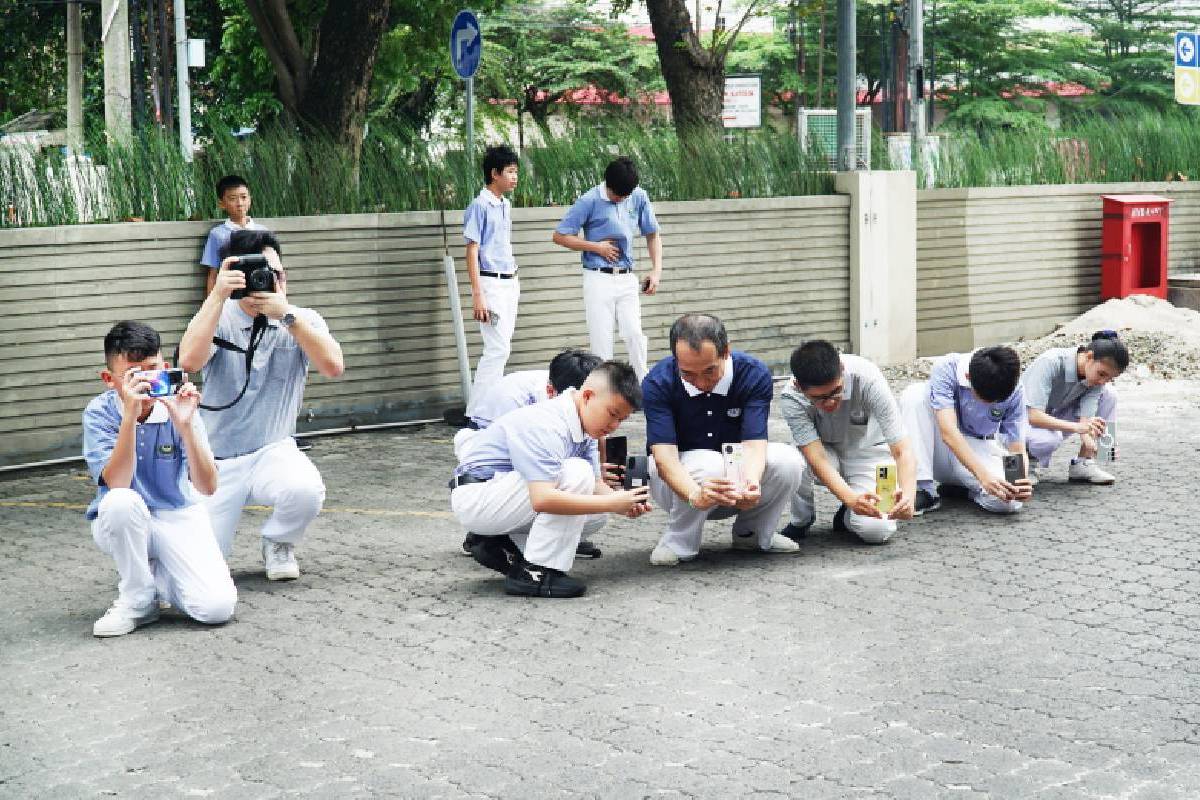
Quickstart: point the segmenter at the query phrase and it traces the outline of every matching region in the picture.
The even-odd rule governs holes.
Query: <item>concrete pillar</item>
[[[916,177],[915,171],[858,171],[839,173],[836,177],[836,192],[850,196],[850,314],[852,351],[881,365],[907,362],[916,357]]]

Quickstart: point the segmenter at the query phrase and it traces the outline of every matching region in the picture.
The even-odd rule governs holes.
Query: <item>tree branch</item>
[[[284,47],[271,21],[258,0],[245,0],[247,8],[257,28],[267,54],[274,70],[279,88],[279,95],[282,103],[293,116],[297,114],[301,97],[298,91],[296,79],[284,54]]]

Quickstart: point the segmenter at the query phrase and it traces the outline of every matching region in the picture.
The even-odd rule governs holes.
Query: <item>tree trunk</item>
[[[303,122],[329,133],[350,150],[356,164],[360,152],[373,67],[387,23],[390,0],[360,0],[352,3],[330,2],[322,19],[315,48],[317,54],[305,93],[299,103],[299,116]]]
[[[701,46],[684,0],[647,0],[647,9],[652,25],[662,73],[671,98],[673,122],[678,134],[683,136],[691,132],[709,130],[718,132],[722,129],[721,114],[723,109],[725,60],[723,48],[706,49]]]

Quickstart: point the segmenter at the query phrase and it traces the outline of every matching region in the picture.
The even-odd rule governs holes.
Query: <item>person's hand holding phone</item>
[[[761,486],[758,482],[747,481],[741,487],[739,498],[735,504],[735,507],[740,510],[748,510],[757,506],[761,499]]]
[[[489,323],[489,311],[486,299],[481,291],[475,294],[473,300],[473,319],[478,322],[485,323]]]
[[[601,478],[604,483],[614,490],[619,491],[623,490],[623,481],[624,469],[617,465],[605,462],[601,464]]]
[[[1106,420],[1101,417],[1095,416],[1082,418],[1076,423],[1075,430],[1076,433],[1097,437],[1105,433],[1107,426]]]
[[[631,518],[635,518],[651,510],[649,500],[649,487],[641,487],[634,489],[615,492],[607,496],[608,500],[607,509],[610,513],[619,514]]]
[[[892,520],[910,520],[914,518],[915,510],[913,503],[913,498],[906,496],[902,488],[898,487],[893,495],[894,499],[892,509],[886,518]]]
[[[702,510],[710,509],[716,506],[735,507],[740,498],[740,494],[732,482],[724,478],[709,477],[702,480],[697,489],[688,500],[693,507]]]
[[[190,425],[201,399],[200,394],[195,385],[190,381],[183,384],[175,395],[162,398],[161,400],[166,407],[170,418],[177,429]]]
[[[151,382],[145,373],[132,366],[123,376],[113,381],[115,389],[121,402],[125,413],[140,416],[142,403],[150,399]]]
[[[654,295],[657,291],[660,281],[660,276],[653,272],[644,277],[641,283],[641,289],[642,293],[648,296]]]
[[[873,492],[864,492],[854,497],[853,502],[846,504],[849,511],[859,516],[883,519],[883,514],[878,510],[879,496]]]

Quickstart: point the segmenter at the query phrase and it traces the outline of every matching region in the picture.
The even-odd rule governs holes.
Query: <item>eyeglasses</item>
[[[834,391],[823,395],[812,395],[805,393],[805,396],[811,401],[817,403],[829,402],[842,399],[844,395],[845,388],[844,383],[837,387]]]

